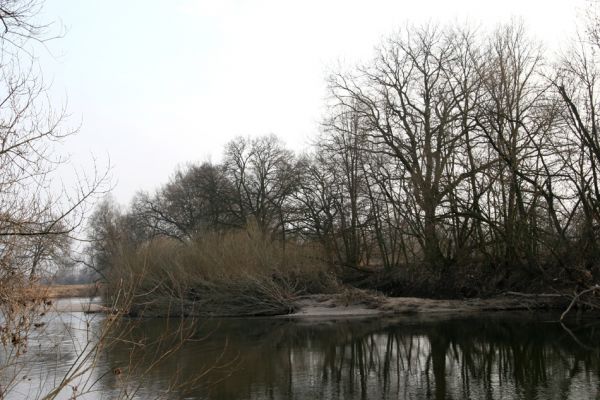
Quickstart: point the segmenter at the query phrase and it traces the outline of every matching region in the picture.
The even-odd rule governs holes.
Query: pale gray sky
[[[47,0],[43,19],[61,21],[67,29],[66,37],[48,44],[53,57],[39,53],[46,80],[52,82],[51,97],[58,104],[67,101],[73,127],[81,124],[80,133],[65,145],[75,165],[86,166],[92,154],[103,164],[109,155],[116,184],[113,192],[117,200],[125,204],[138,189],[152,190],[167,180],[177,166],[191,161],[220,160],[223,144],[238,135],[278,134],[293,150],[302,150],[317,131],[326,92],[325,81],[328,72],[340,62],[347,64],[368,59],[379,41],[407,22],[468,22],[486,27],[521,17],[531,33],[552,48],[557,48],[565,37],[574,33],[577,15],[585,10],[586,0],[513,0],[495,1],[473,0],[372,0],[368,1],[334,0],[279,1],[275,0],[173,0],[168,2],[151,0]]]

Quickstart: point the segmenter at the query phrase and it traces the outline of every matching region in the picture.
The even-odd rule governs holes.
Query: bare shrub
[[[122,283],[132,289],[135,293],[131,311],[135,313],[170,315],[269,315],[293,312],[293,300],[297,295],[335,290],[336,282],[330,270],[320,261],[319,248],[312,244],[274,242],[254,227],[244,230],[231,231],[226,233],[209,233],[193,241],[186,243],[167,238],[157,238],[136,249],[126,251],[116,260],[110,278],[111,283]]]

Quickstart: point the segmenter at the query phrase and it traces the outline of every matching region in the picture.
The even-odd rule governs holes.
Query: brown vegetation
[[[101,295],[101,285],[95,284],[74,284],[72,285],[34,285],[26,289],[26,291],[30,297],[50,299],[82,297],[95,297]]]
[[[265,238],[257,226],[250,229],[208,234],[191,242],[182,242],[159,236],[142,247],[131,249],[120,248],[115,263],[116,268],[111,270],[106,295],[118,303],[116,294],[123,288],[134,298],[133,304],[116,304],[120,308],[129,308],[130,314],[159,315],[273,315],[291,312],[294,308],[294,298],[301,294],[330,292],[336,289],[337,282],[330,269],[317,258],[319,254],[313,245],[285,244]]]

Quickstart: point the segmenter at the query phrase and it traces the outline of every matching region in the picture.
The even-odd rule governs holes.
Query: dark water
[[[17,381],[7,398],[32,398],[57,386],[73,364],[91,368],[64,388],[58,397],[68,399],[73,393],[89,399],[105,398],[246,399],[600,399],[600,320],[571,321],[564,327],[556,323],[557,315],[494,315],[446,319],[425,319],[409,316],[398,318],[304,322],[279,319],[235,319],[203,321],[196,325],[187,322],[182,328],[176,320],[137,320],[121,323],[110,335],[110,347],[93,347],[109,322],[101,315],[90,316],[75,312],[49,317],[45,330],[34,337]]]

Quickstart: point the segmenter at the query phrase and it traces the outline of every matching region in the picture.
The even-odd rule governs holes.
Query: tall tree
[[[333,95],[339,104],[357,113],[365,123],[369,140],[378,151],[397,159],[406,182],[403,186],[414,199],[418,209],[414,210],[413,233],[420,243],[426,263],[437,266],[446,265],[448,261],[440,238],[441,212],[452,192],[466,179],[482,167],[478,165],[474,171],[463,171],[449,168],[456,151],[464,143],[469,126],[464,125],[464,114],[470,110],[464,103],[469,97],[471,88],[460,84],[457,73],[459,54],[457,50],[464,43],[456,43],[469,35],[458,35],[455,30],[427,26],[420,28],[409,28],[386,42],[378,51],[377,56],[371,64],[361,68],[354,74],[338,74],[332,77],[330,84]]]
[[[233,202],[230,210],[239,226],[245,226],[248,222],[253,221],[263,233],[279,232],[285,238],[288,211],[286,210],[287,202],[298,186],[300,176],[297,163],[292,152],[285,148],[282,142],[276,137],[272,135],[250,139],[239,137],[226,145],[224,161],[225,170],[234,190]]]

